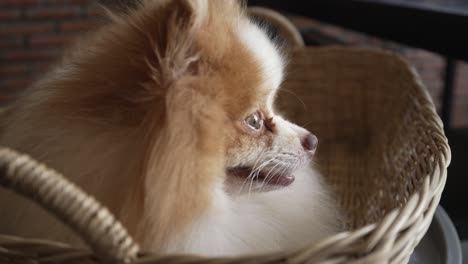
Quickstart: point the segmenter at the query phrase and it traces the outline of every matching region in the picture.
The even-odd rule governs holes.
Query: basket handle
[[[128,263],[136,259],[139,248],[129,235],[125,229],[106,208],[101,205],[92,197],[87,194],[59,173],[34,160],[28,156],[4,147],[0,147],[0,185],[12,190],[36,202],[69,226],[82,237],[96,254],[107,261]]]
[[[271,9],[266,8],[262,7],[249,7],[248,10],[249,14],[255,17],[258,17],[268,22],[278,30],[278,33],[284,37],[289,45],[293,48],[301,48],[305,46],[304,41],[299,31],[295,25],[286,17],[280,13]]]

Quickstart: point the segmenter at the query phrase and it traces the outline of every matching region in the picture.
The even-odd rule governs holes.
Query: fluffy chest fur
[[[240,197],[231,197],[224,192],[221,185],[214,195],[215,204],[201,218],[196,221],[182,234],[168,244],[166,250],[171,253],[182,252],[216,256],[269,253],[277,251],[297,249],[334,233],[340,228],[338,212],[327,188],[323,183],[321,176],[311,168],[304,168],[296,172],[296,180],[294,184],[286,188],[272,192],[256,193]]]

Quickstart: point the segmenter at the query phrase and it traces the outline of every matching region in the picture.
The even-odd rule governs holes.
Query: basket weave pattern
[[[262,256],[211,259],[194,256],[177,256],[165,257],[141,253],[121,225],[111,216],[109,212],[58,173],[45,167],[28,157],[5,148],[0,148],[0,184],[32,199],[68,224],[87,241],[91,250],[75,248],[55,242],[4,236],[0,236],[0,263],[101,263],[105,261],[143,263],[323,263],[407,263],[412,252],[427,230],[439,201],[446,179],[447,167],[450,161],[450,152],[440,119],[437,115],[433,104],[416,73],[401,59],[388,53],[358,49],[338,48],[321,48],[315,49],[299,47],[291,55],[288,77],[278,101],[278,109],[295,122],[304,126],[316,134],[320,140],[317,163],[327,180],[335,189],[340,203],[347,215],[349,231],[335,235],[315,244],[296,251]]]
[[[434,105],[416,73],[400,58],[384,52],[336,47],[300,50],[293,55],[288,79],[285,83],[285,91],[279,101],[280,107],[292,120],[316,133],[321,141],[318,153],[318,163],[328,180],[336,189],[341,205],[347,213],[349,229],[362,228],[362,235],[357,231],[342,236],[348,237],[332,246],[334,253],[347,255],[351,248],[354,253],[368,255],[356,259],[357,262],[379,263],[388,261],[392,263],[404,263],[429,227],[435,209],[439,202],[446,178],[446,169],[450,160],[450,152],[440,119],[435,112]]]
[[[341,201],[351,217],[350,225],[354,228],[375,222],[390,210],[404,205],[412,194],[423,188],[423,180],[435,170],[435,166],[445,167],[450,155],[440,120],[434,111],[432,102],[422,85],[418,77],[405,62],[395,56],[382,52],[358,49],[332,48],[320,48],[297,52],[292,60],[288,79],[285,83],[285,91],[279,101],[280,108],[294,121],[317,134],[321,141],[318,156],[318,164],[331,183],[339,189]],[[443,184],[442,179],[436,177],[435,182]]]

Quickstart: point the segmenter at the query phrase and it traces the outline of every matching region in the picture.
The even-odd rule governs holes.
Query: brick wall
[[[80,33],[93,28],[99,23],[101,10],[94,1],[90,0],[0,0],[0,102],[4,102],[14,97],[17,92],[26,87],[36,78],[46,71],[52,62],[61,54],[63,47]]]
[[[36,78],[46,71],[53,60],[57,58],[65,45],[80,33],[94,28],[100,22],[101,11],[98,7],[95,0],[0,0],[0,103],[6,102],[15,96],[17,92],[26,87]],[[411,63],[415,65],[437,105],[439,105],[442,87],[444,60],[440,57],[434,54],[388,42],[328,25],[324,25],[313,21],[296,18],[295,22],[302,26],[306,25],[315,27],[326,33],[337,37],[352,45],[383,48],[392,50],[405,56]],[[453,114],[453,125],[457,127],[463,126],[468,127],[468,65],[460,63],[456,84],[455,97],[455,106]],[[108,4],[115,4],[122,0],[101,0],[100,2]],[[126,0],[127,3],[132,0]]]

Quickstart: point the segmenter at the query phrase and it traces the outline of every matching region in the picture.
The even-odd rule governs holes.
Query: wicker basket
[[[294,121],[316,133],[321,140],[318,163],[329,181],[336,189],[343,209],[347,212],[349,231],[332,236],[318,243],[296,251],[262,256],[210,259],[193,256],[179,256],[165,257],[139,252],[138,247],[109,212],[59,174],[25,156],[5,148],[0,148],[0,184],[32,199],[71,226],[89,245],[91,249],[78,249],[55,242],[0,236],[0,263],[102,263],[106,262],[161,263],[333,263],[407,263],[410,255],[427,230],[439,201],[446,179],[446,169],[450,160],[450,152],[441,122],[435,111],[433,103],[416,73],[401,59],[388,53],[360,49],[340,48],[305,48],[297,38],[298,34],[283,18],[274,13],[260,9],[253,12],[270,20],[283,31],[290,32],[290,42],[298,47],[292,54],[289,75],[279,101],[279,107]]]

